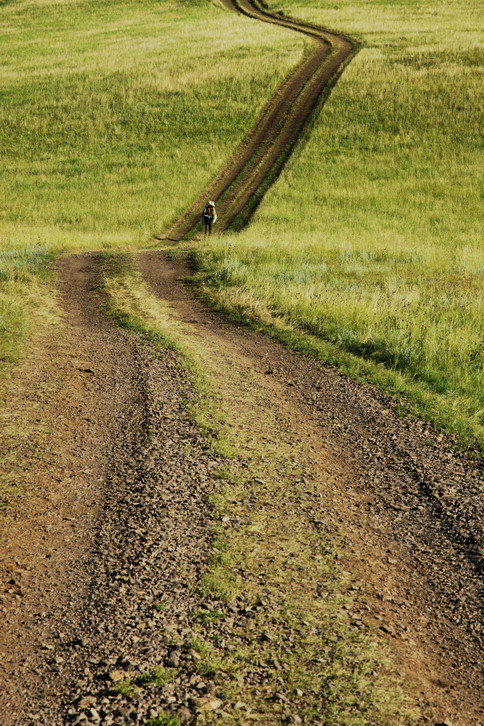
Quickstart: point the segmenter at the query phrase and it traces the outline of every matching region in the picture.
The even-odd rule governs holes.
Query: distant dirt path
[[[450,718],[455,726],[476,726],[484,721],[481,698],[483,682],[482,661],[483,631],[482,615],[484,535],[482,529],[484,505],[477,466],[451,449],[451,442],[435,434],[428,424],[396,416],[396,401],[369,386],[352,382],[321,363],[293,354],[260,335],[238,327],[206,309],[177,279],[190,273],[188,269],[167,259],[161,252],[140,254],[140,269],[153,292],[170,305],[173,316],[184,323],[186,341],[192,335],[205,350],[204,365],[216,379],[228,379],[230,371],[240,369],[246,386],[261,388],[307,450],[308,466],[321,475],[322,516],[338,524],[350,553],[346,567],[363,582],[363,591],[357,598],[359,615],[385,634],[398,656],[409,679],[416,682],[425,699],[435,705],[434,717]]]
[[[177,241],[192,234],[200,219],[201,211],[209,198],[216,201],[218,214],[217,231],[221,232],[230,227],[238,229],[247,224],[268,188],[276,180],[319,103],[327,96],[346,66],[359,49],[359,44],[355,40],[312,24],[283,17],[264,9],[258,0],[223,0],[224,5],[231,10],[261,21],[286,27],[303,34],[311,39],[313,48],[292,71],[269,101],[256,122],[227,164],[174,223],[156,238]]]

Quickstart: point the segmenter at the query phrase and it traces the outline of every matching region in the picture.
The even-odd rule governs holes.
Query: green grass
[[[150,683],[154,684],[157,688],[161,688],[173,679],[174,670],[167,670],[162,667],[156,667],[151,670],[135,674],[117,683],[115,687],[116,692],[127,698],[131,698],[138,688]]]
[[[157,667],[148,672],[141,673],[134,678],[133,681],[135,685],[142,686],[148,683],[152,683],[160,688],[171,680],[172,674],[164,669],[163,667]]]
[[[482,442],[482,281],[483,261],[479,217],[478,92],[480,59],[478,2],[431,0],[368,0],[362,14],[361,3],[283,0],[283,10],[362,37],[366,46],[345,72],[305,146],[300,148],[261,206],[252,226],[242,234],[212,240],[199,259],[203,280],[224,307],[299,334],[310,335],[330,348],[330,360],[391,390],[408,393],[421,413],[469,440]],[[0,117],[3,169],[0,179],[0,367],[8,367],[18,356],[45,299],[53,310],[52,280],[37,276],[51,255],[70,250],[144,246],[150,234],[163,228],[222,166],[277,83],[300,56],[303,42],[297,35],[236,16],[204,1],[168,1],[21,0],[0,7],[0,75],[2,86]]]
[[[58,318],[52,285],[53,276],[48,267],[54,255],[46,246],[36,245],[29,248],[17,249],[6,246],[0,250],[0,377],[4,376],[21,353],[25,339],[34,333],[37,327],[55,324]]]
[[[304,147],[300,148],[260,207],[253,223],[245,232],[214,239],[197,256],[202,280],[225,308],[298,333],[308,334],[330,346],[332,361],[347,366],[352,355],[353,374],[358,375],[356,359],[363,361],[358,373],[391,390],[406,391],[426,416],[471,440],[483,442],[483,283],[484,257],[481,239],[479,180],[479,90],[482,54],[479,42],[478,2],[431,0],[369,0],[363,7],[357,2],[286,2],[281,5],[290,14],[342,29],[363,39],[366,45],[344,73]]]
[[[158,716],[149,720],[147,723],[147,726],[179,726],[180,723],[177,717],[165,712],[159,712]]]
[[[217,610],[199,609],[193,613],[193,617],[194,621],[199,622],[205,625],[209,625],[217,622],[218,619],[225,617],[225,614]]]
[[[139,243],[160,229],[181,210],[223,164],[274,87],[299,57],[301,43],[287,31],[269,29],[262,38],[258,26],[201,0],[194,2],[142,0],[67,0],[63,3],[20,0],[0,9],[0,75],[3,90],[0,117],[4,170],[1,183],[2,205],[0,232],[14,237],[25,232],[53,240],[53,244],[87,248]]]
[[[8,365],[20,354],[22,341],[31,333],[33,313],[53,294],[46,287],[31,306],[26,302],[35,286],[40,259],[65,251],[142,246],[191,200],[223,164],[285,73],[298,60],[303,43],[286,30],[268,29],[262,36],[257,25],[202,0],[63,0],[22,0],[0,5],[0,145],[2,149],[2,172],[0,176],[0,366]]]

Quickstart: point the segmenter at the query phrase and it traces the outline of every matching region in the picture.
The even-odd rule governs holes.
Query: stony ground
[[[140,263],[144,276],[157,294],[175,306],[175,314],[192,324],[194,333],[203,328],[204,339],[219,347],[215,359],[222,359],[222,348],[230,351],[230,365],[238,357],[256,373],[257,385],[270,391],[279,408],[306,447],[308,461],[324,483],[325,519],[337,523],[346,540],[349,567],[367,585],[356,610],[371,612],[375,623],[398,651],[409,676],[416,678],[428,693],[461,702],[452,711],[464,723],[478,721],[482,678],[482,597],[484,500],[482,496],[482,460],[459,451],[454,440],[434,431],[427,423],[400,414],[401,403],[369,387],[352,381],[313,360],[293,354],[249,331],[238,328],[206,309],[175,280],[190,273],[182,263],[156,264],[158,253],[144,254]],[[477,711],[467,711],[467,704],[477,703]]]
[[[188,414],[191,380],[176,353],[153,344],[147,335],[126,333],[103,314],[99,262],[91,255],[73,256],[63,262],[60,289],[64,320],[60,328],[42,333],[8,392],[9,416],[2,427],[2,454],[21,463],[11,474],[24,499],[16,503],[8,493],[0,568],[2,573],[0,648],[3,686],[0,696],[1,726],[33,724],[147,724],[159,714],[176,714],[179,723],[232,722],[245,723],[319,723],[303,717],[305,695],[301,689],[286,690],[283,670],[269,650],[279,631],[295,652],[305,638],[278,621],[278,589],[250,602],[242,596],[223,603],[201,586],[213,552],[213,526],[224,527],[235,537],[262,513],[275,530],[256,532],[253,568],[238,575],[264,589],[281,551],[294,587],[302,583],[324,600],[321,582],[314,581],[315,567],[285,551],[285,526],[300,527],[307,540],[327,547],[327,531],[336,532],[342,544],[338,567],[347,572],[352,600],[345,617],[352,628],[385,640],[422,710],[421,724],[452,723],[456,726],[484,723],[480,700],[482,689],[482,493],[477,460],[457,451],[454,441],[434,432],[427,424],[398,415],[398,402],[230,323],[204,307],[177,279],[188,271],[154,252],[140,259],[141,269],[153,292],[168,305],[172,318],[184,327],[180,337],[199,351],[209,376],[218,381],[233,437],[245,448],[242,468],[250,464],[248,450],[262,440],[268,473],[272,448],[285,439],[273,481],[293,480],[290,495],[265,491],[265,479],[247,478],[233,512],[221,520],[208,495],[219,489],[221,462]],[[230,657],[236,642],[249,652],[229,693],[223,675],[207,658],[205,640],[214,644],[216,658]],[[277,421],[277,429],[260,431],[243,400],[253,399],[261,419]],[[276,543],[271,562],[263,561],[270,537]]]
[[[144,723],[164,707],[180,706],[190,701],[217,705],[212,683],[201,678],[192,666],[197,654],[191,644],[195,636],[190,627],[190,616],[200,605],[199,583],[211,549],[210,509],[206,498],[213,488],[215,460],[207,451],[207,445],[189,418],[180,398],[187,387],[187,378],[174,355],[168,352],[160,355],[147,343],[138,350],[145,394],[142,418],[130,422],[117,444],[120,451],[108,473],[104,506],[100,514],[102,523],[92,555],[97,565],[77,637],[65,644],[65,663],[70,671],[75,663],[74,687],[69,695],[68,720],[77,723],[93,722],[112,723]],[[132,681],[136,691],[128,700],[116,689],[125,681]],[[131,690],[126,682],[125,694]]]
[[[2,570],[7,586],[3,596],[2,671],[8,685],[2,694],[1,724],[113,723],[144,723],[165,704],[207,699],[211,688],[192,670],[186,675],[179,663],[193,662],[197,655],[191,648],[188,614],[201,598],[196,588],[210,552],[210,510],[206,497],[213,486],[216,459],[207,452],[207,443],[189,419],[184,398],[189,391],[188,378],[174,353],[154,349],[149,343],[115,328],[100,312],[92,257],[73,257],[64,265],[62,286],[67,317],[63,344],[51,341],[47,356],[55,349],[57,360],[44,362],[43,375],[51,375],[63,393],[45,401],[38,400],[38,410],[54,426],[63,426],[65,417],[74,416],[68,430],[59,430],[53,440],[58,450],[44,452],[40,462],[24,443],[23,455],[31,457],[32,479],[46,488],[46,495],[36,490],[15,521],[7,522],[7,542],[2,554]],[[165,664],[171,681],[160,694],[151,681],[137,685],[134,699],[124,699],[117,685],[135,672],[154,673],[156,683]],[[13,447],[19,455],[19,441],[3,440],[5,448]],[[32,356],[39,363],[37,351]]]

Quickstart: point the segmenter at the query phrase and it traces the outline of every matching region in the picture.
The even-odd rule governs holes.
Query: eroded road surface
[[[88,694],[105,692],[112,672],[159,665],[168,651],[170,627],[183,634],[187,611],[193,606],[191,589],[206,564],[209,536],[207,495],[213,481],[210,474],[216,462],[206,454],[206,442],[189,419],[181,398],[187,393],[187,377],[173,353],[164,352],[162,356],[146,343],[115,326],[100,310],[99,267],[92,255],[71,256],[62,264],[60,291],[65,318],[61,329],[37,342],[21,372],[20,380],[9,396],[9,409],[30,429],[27,443],[19,431],[14,438],[2,431],[2,454],[13,453],[22,467],[13,474],[31,494],[6,522],[0,563],[3,583],[0,640],[2,691],[0,699],[0,723],[5,726],[12,724],[55,724],[75,722],[78,714],[88,713],[82,722],[111,724],[110,711],[119,723],[132,723],[129,705],[117,703],[115,692],[110,708]],[[145,704],[136,704],[136,723],[146,722],[151,704],[148,697]],[[38,417],[32,426],[31,413],[35,406]],[[48,381],[49,391],[38,390]]]
[[[237,327],[204,308],[177,280],[190,272],[152,252],[140,256],[141,271],[155,294],[173,305],[173,315],[190,324],[186,336],[203,336],[203,358],[216,380],[229,380],[232,367],[240,365],[241,382],[267,392],[273,405],[304,449],[310,466],[320,477],[323,514],[328,522],[336,522],[346,541],[349,554],[347,565],[365,584],[363,597],[356,607],[362,616],[367,612],[398,653],[408,677],[414,679],[428,698],[450,706],[453,723],[479,723],[482,718],[482,615],[484,535],[484,508],[482,470],[477,462],[457,452],[450,439],[436,434],[426,422],[398,417],[398,402],[371,387],[354,382],[316,361],[292,353],[257,334]]]
[[[2,591],[0,724],[146,723],[161,710],[178,714],[181,723],[197,723],[205,705],[212,704],[214,719],[226,720],[238,701],[221,701],[217,676],[200,677],[192,615],[227,607],[198,588],[211,554],[213,512],[207,496],[219,487],[219,459],[188,415],[185,399],[191,396],[190,378],[174,352],[154,346],[146,336],[126,333],[101,312],[104,299],[97,290],[103,265],[94,255],[78,255],[64,260],[60,288],[64,319],[61,329],[38,340],[9,395],[9,409],[30,427],[28,440],[3,432],[2,448],[18,455],[23,464],[14,474],[29,490],[21,506],[10,506],[1,558]],[[424,724],[448,720],[461,726],[482,723],[482,622],[480,618],[482,575],[482,501],[476,463],[452,449],[452,442],[434,433],[427,424],[396,416],[397,402],[369,387],[352,382],[322,364],[292,353],[256,333],[236,327],[202,305],[178,279],[188,271],[155,251],[139,256],[139,266],[153,295],[167,304],[181,342],[199,356],[209,379],[217,383],[222,409],[232,412],[225,421],[246,453],[262,439],[268,457],[278,457],[277,479],[283,481],[290,467],[304,466],[304,485],[267,498],[262,480],[246,486],[246,519],[265,511],[264,531],[255,531],[254,552],[274,523],[275,552],[283,552],[288,523],[316,542],[328,529],[341,533],[345,555],[339,565],[349,573],[354,596],[351,614],[355,626],[388,641],[406,682],[414,681]],[[256,709],[240,722],[280,723],[298,713],[296,701],[272,701],[263,689],[273,675],[254,661],[242,674]],[[134,673],[155,673],[158,667],[172,668],[176,676],[160,689],[149,679],[128,696],[120,685]],[[300,560],[294,580],[305,587],[305,597],[322,596],[307,560]],[[246,629],[251,610],[229,603],[230,629]],[[260,582],[270,582],[272,564],[261,549],[253,565]],[[256,615],[267,633],[265,618],[279,607],[277,590]],[[29,416],[35,406],[36,422]]]

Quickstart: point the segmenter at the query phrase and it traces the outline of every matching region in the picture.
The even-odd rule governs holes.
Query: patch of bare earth
[[[0,625],[0,723],[4,726],[22,724],[105,723],[142,723],[158,712],[159,696],[146,688],[144,699],[123,700],[115,684],[127,671],[151,670],[163,665],[172,644],[186,640],[187,612],[193,606],[194,588],[208,555],[206,494],[212,485],[211,471],[215,464],[184,408],[183,399],[189,392],[188,380],[173,353],[157,351],[147,342],[118,328],[100,311],[97,264],[93,255],[70,256],[61,265],[60,299],[65,319],[55,333],[38,339],[8,390],[5,403],[10,416],[1,433],[2,461],[10,467],[23,501],[11,502],[2,521]],[[183,684],[178,685],[179,698],[187,700]]]
[[[1,565],[2,585],[0,723],[4,726],[35,724],[144,724],[160,711],[176,715],[181,723],[221,722],[239,712],[239,722],[296,723],[303,695],[289,688],[277,663],[267,659],[285,597],[273,580],[266,595],[250,607],[243,599],[225,604],[200,590],[200,579],[210,564],[212,514],[207,495],[215,489],[220,465],[188,415],[184,401],[190,394],[191,384],[175,353],[157,348],[148,338],[119,329],[102,313],[97,257],[83,254],[67,258],[61,265],[60,300],[65,315],[56,335],[46,333],[26,359],[8,393],[8,412],[16,417],[2,421],[2,461],[7,462],[24,499],[10,503],[3,521]],[[306,584],[322,599],[326,596],[307,562],[297,556],[297,540],[307,531],[317,554],[318,531],[325,547],[328,527],[341,531],[347,552],[343,566],[350,574],[352,605],[347,620],[355,627],[387,639],[407,680],[415,681],[426,725],[451,720],[454,726],[483,723],[480,701],[482,650],[480,614],[482,507],[476,464],[423,423],[396,417],[396,402],[371,388],[350,381],[317,362],[295,355],[261,336],[235,326],[203,307],[177,279],[188,270],[168,262],[159,252],[140,256],[142,270],[153,291],[169,304],[173,317],[183,322],[185,333],[202,343],[208,374],[234,369],[231,384],[224,387],[225,403],[242,412],[245,396],[265,407],[262,421],[276,422],[273,431],[231,416],[246,449],[268,449],[263,465],[270,476],[272,447],[285,437],[273,475],[295,480],[290,494],[266,492],[263,479],[244,484],[239,517],[225,525],[234,532],[263,510],[277,548],[270,555],[283,563],[296,590]],[[234,694],[227,696],[225,671],[208,663],[197,645],[200,634],[213,640],[214,651],[232,658],[234,641],[244,643],[254,657],[233,682]],[[272,573],[259,544],[268,534],[254,530],[250,546],[255,570],[238,573],[264,591]],[[285,521],[298,527],[287,540],[291,553],[276,545]],[[303,643],[307,633],[285,632],[284,651],[291,655],[291,638]],[[237,688],[250,697],[257,710],[237,701]],[[317,620],[307,641],[317,649]],[[202,624],[220,610],[221,620]]]
[[[432,430],[427,423],[398,415],[398,402],[369,386],[353,382],[323,364],[292,353],[268,339],[231,324],[196,300],[178,280],[190,272],[183,264],[170,262],[163,254],[153,252],[140,255],[140,264],[144,277],[156,295],[168,302],[175,316],[191,326],[192,331],[229,357],[231,365],[249,369],[307,452],[308,467],[319,473],[323,513],[340,528],[348,554],[346,566],[362,584],[356,597],[354,613],[388,640],[407,678],[414,683],[435,719],[451,718],[454,725],[483,724],[482,621],[483,494],[481,462],[457,450],[453,440]]]
[[[2,724],[27,723],[26,702],[33,704],[47,696],[56,699],[55,671],[60,665],[54,659],[54,643],[69,636],[90,581],[90,557],[102,502],[102,482],[116,432],[133,398],[131,351],[121,342],[122,334],[106,325],[96,306],[92,257],[70,257],[63,265],[60,296],[65,315],[63,325],[35,339],[35,344],[6,392],[4,405],[10,416],[4,423],[1,434],[2,465],[10,465],[17,491],[26,498],[21,503],[6,509],[0,564],[3,584],[0,641],[2,687],[0,698],[0,720]],[[52,655],[52,668],[44,668]]]

